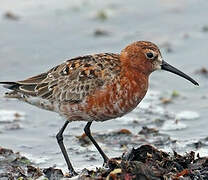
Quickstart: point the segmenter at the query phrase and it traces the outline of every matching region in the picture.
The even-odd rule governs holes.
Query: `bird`
[[[199,86],[199,84],[192,78],[163,60],[161,53],[157,45],[148,41],[137,41],[128,45],[119,53],[103,53],[81,56],[70,59],[41,74],[19,81],[14,82],[10,81],[0,82],[6,88],[11,90],[4,95],[9,98],[16,98],[27,103],[34,105],[43,109],[56,112],[62,116],[66,121],[56,136],[57,141],[68,167],[69,173],[73,176],[78,175],[72,165],[63,142],[63,134],[68,124],[74,121],[85,121],[86,125],[84,131],[101,155],[106,165],[110,159],[108,157],[103,151],[91,134],[90,128],[93,121],[98,121],[102,122],[108,120],[120,117],[132,111],[141,101],[144,97],[148,89],[148,83],[150,74],[156,70],[165,70],[180,76],[191,82],[195,85]]]

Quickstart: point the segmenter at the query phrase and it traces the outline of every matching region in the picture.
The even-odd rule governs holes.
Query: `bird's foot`
[[[105,162],[103,162],[103,167],[105,168],[109,168],[109,162],[108,164],[109,161]]]
[[[114,169],[118,167],[120,167],[121,159],[119,158],[110,158],[112,159],[107,159],[109,160],[103,163],[103,167],[107,169]]]
[[[78,175],[78,173],[73,170],[69,170],[69,176],[70,178]]]

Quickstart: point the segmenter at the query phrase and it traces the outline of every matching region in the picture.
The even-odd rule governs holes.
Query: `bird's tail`
[[[20,93],[18,93],[18,91],[20,84],[19,84],[15,82],[0,82],[0,84],[2,84],[4,88],[6,88],[12,90],[11,92],[6,92],[4,96],[4,97],[9,98],[16,98],[21,99],[22,97]]]
[[[19,88],[19,84],[15,82],[0,82],[0,84],[3,84],[3,87],[11,90],[15,90]]]

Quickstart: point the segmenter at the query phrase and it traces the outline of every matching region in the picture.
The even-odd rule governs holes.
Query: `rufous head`
[[[124,49],[122,50],[121,55],[121,61],[125,67],[133,69],[148,76],[154,71],[160,69],[168,71],[178,75],[190,81],[195,85],[199,85],[197,82],[190,77],[174,67],[165,62],[162,57],[159,49],[154,43],[146,41],[138,41],[129,45]]]
[[[162,59],[160,51],[158,47],[154,44],[150,42],[146,41],[138,41],[129,45],[124,49],[122,50],[121,55],[123,63],[125,63],[125,65],[131,68],[134,68],[143,73],[148,75],[152,72],[157,69],[161,69]]]

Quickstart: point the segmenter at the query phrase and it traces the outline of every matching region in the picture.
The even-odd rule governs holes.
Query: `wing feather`
[[[13,82],[9,82],[5,83],[11,89],[25,95],[39,97],[51,101],[57,101],[64,102],[62,101],[75,102],[80,102],[90,93],[110,82],[117,76],[120,71],[120,62],[119,55],[106,53],[104,54],[98,54],[79,57],[69,60],[64,63],[57,66],[53,68],[47,72],[27,79],[22,81]]]

